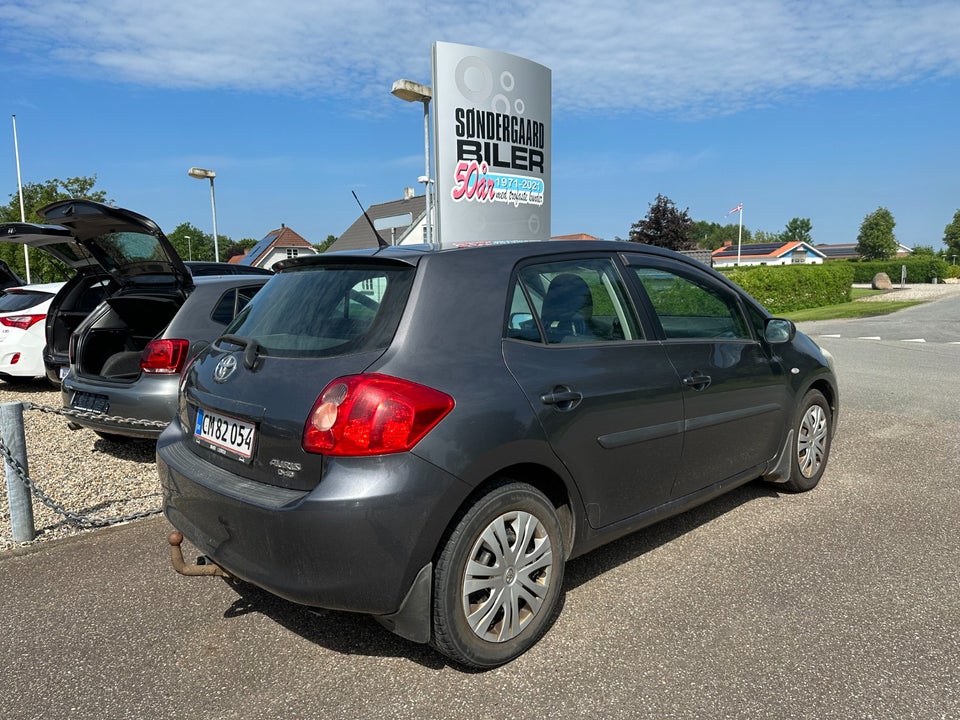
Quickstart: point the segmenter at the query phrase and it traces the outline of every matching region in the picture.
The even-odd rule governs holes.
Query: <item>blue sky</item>
[[[93,175],[115,204],[149,215],[168,231],[185,221],[212,232],[209,185],[186,176],[191,165],[215,169],[218,231],[234,239],[262,237],[283,222],[314,243],[343,232],[359,214],[351,189],[368,205],[396,199],[424,173],[422,108],[391,96],[392,81],[405,77],[429,85],[431,43],[448,40],[523,55],[552,69],[552,234],[585,232],[607,239],[625,237],[660,192],[697,220],[736,222],[726,211],[742,202],[744,224],[752,230],[780,231],[792,217],[810,218],[814,242],[855,242],[863,217],[882,206],[893,212],[899,242],[940,247],[944,229],[960,206],[960,1],[672,0],[668,2],[515,0],[509,3],[398,1],[182,0],[148,3],[137,0],[0,0],[0,59],[7,130],[0,133],[0,202],[6,203],[17,190],[11,115],[15,115],[23,182]]]

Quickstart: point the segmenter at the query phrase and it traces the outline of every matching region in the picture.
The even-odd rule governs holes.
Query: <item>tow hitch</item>
[[[174,531],[168,537],[168,542],[170,546],[170,555],[173,568],[180,574],[186,576],[218,576],[228,578],[232,577],[228,572],[205,556],[200,557],[195,564],[187,564],[184,560],[181,547],[184,538],[182,533]]]

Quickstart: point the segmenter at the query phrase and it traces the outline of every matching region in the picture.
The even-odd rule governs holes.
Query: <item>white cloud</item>
[[[0,42],[7,59],[39,72],[98,76],[116,81],[172,88],[204,88],[329,95],[374,103],[389,102],[383,89],[400,76],[429,82],[430,43],[440,40],[473,44],[523,55],[552,68],[554,107],[560,110],[668,112],[693,115],[723,113],[760,105],[780,97],[824,90],[898,85],[923,79],[960,76],[960,3],[953,1],[872,0],[867,2],[794,2],[790,0],[674,0],[670,2],[514,0],[510,3],[455,3],[444,0],[356,0],[347,4],[301,0],[169,0],[159,3],[125,0],[11,0],[0,6]]]

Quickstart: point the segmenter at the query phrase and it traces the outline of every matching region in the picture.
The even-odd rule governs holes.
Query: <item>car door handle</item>
[[[712,383],[712,379],[709,375],[704,375],[697,371],[696,371],[681,380],[683,385],[697,391],[705,390]]]
[[[575,391],[563,386],[558,386],[551,392],[543,394],[540,397],[542,403],[549,405],[554,405],[561,410],[568,410],[572,409],[578,405],[583,397],[582,393]]]

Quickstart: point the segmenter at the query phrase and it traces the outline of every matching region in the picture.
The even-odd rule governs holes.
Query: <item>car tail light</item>
[[[341,456],[374,455],[409,451],[453,409],[454,401],[450,396],[428,387],[404,380],[382,375],[370,374],[343,377],[333,381],[324,390],[314,405],[304,429],[302,447],[307,452]]]
[[[21,353],[17,352],[12,357],[10,361],[10,365],[14,365],[18,363],[21,357]]]
[[[143,372],[150,374],[175,374],[181,372],[186,359],[190,341],[183,339],[159,339],[149,342],[141,354],[140,365]]]
[[[14,327],[23,330],[27,330],[33,325],[45,319],[46,314],[28,314],[26,315],[20,315],[0,317],[0,324],[9,327]]]

